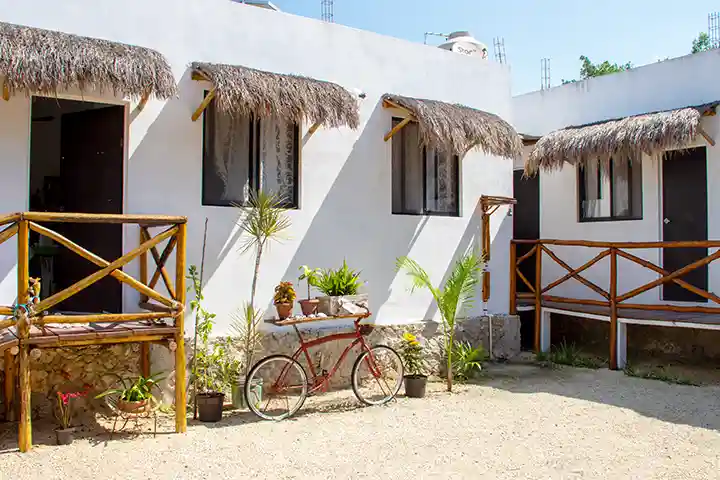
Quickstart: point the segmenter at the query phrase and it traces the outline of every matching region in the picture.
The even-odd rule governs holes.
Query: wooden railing
[[[0,321],[0,328],[15,327],[19,341],[19,368],[20,412],[19,445],[21,451],[27,451],[31,448],[29,343],[31,326],[53,323],[71,324],[112,322],[117,323],[171,318],[175,328],[176,387],[176,431],[181,432],[186,430],[185,368],[184,334],[186,218],[177,216],[91,214],[32,212],[26,212],[0,216],[0,245],[17,235],[17,304],[10,306],[0,306],[0,315],[10,317]],[[29,302],[29,231],[46,237],[98,266],[97,271],[64,289],[34,303]],[[141,240],[138,247],[114,260],[104,259],[42,224],[49,223],[136,224],[140,226]],[[53,315],[50,309],[108,276],[139,291],[142,300],[141,305],[148,312],[134,313],[99,313],[76,315]],[[120,269],[136,258],[140,260],[140,281]],[[164,266],[174,249],[176,253],[174,285]],[[157,265],[151,281],[147,281],[148,264],[147,256],[149,250]],[[154,288],[161,277],[170,296],[160,293]],[[157,247],[164,240],[169,240],[162,254],[158,254]],[[166,227],[160,232],[152,235],[149,228]],[[139,335],[132,341],[141,342],[148,340]]]
[[[535,307],[535,332],[534,345],[537,352],[540,348],[541,316],[543,302],[603,307],[607,308],[610,324],[610,368],[617,368],[617,352],[616,348],[618,309],[720,314],[720,296],[688,283],[680,278],[688,273],[708,265],[720,257],[720,241],[637,242],[608,242],[561,240],[512,240],[510,251],[510,314],[516,314],[519,300],[528,302]],[[642,249],[662,249],[666,248],[701,248],[717,250],[677,270],[670,272],[628,251]],[[671,282],[711,302],[714,306],[683,306],[667,304],[652,304],[632,303],[628,301],[654,288]],[[657,279],[646,283],[624,293],[618,293],[618,256],[659,275]],[[548,247],[554,246],[602,249],[599,253],[578,268],[572,268]],[[549,291],[570,280],[574,279],[600,296],[603,300],[572,298],[549,295]],[[609,285],[607,290],[580,274],[609,256]],[[545,285],[542,280],[542,267],[544,254],[566,271],[565,275]],[[535,277],[532,281],[523,274],[520,267],[525,261],[533,261],[535,265]],[[522,244],[530,247],[529,251],[518,257],[518,248]],[[526,286],[529,292],[518,293],[518,282]]]

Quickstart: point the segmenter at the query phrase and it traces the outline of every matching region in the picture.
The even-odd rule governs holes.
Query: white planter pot
[[[316,297],[319,301],[318,312],[323,313],[329,316],[347,315],[349,313],[343,309],[343,304],[349,303],[358,307],[368,309],[368,294],[357,294],[359,295],[343,296],[330,296]]]

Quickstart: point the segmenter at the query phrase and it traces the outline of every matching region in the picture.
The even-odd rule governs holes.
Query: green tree
[[[419,288],[425,288],[430,291],[437,305],[442,319],[447,366],[447,391],[452,392],[453,374],[453,363],[454,335],[458,316],[466,309],[472,305],[476,287],[479,282],[479,274],[483,264],[479,256],[474,253],[468,253],[457,261],[450,275],[442,289],[432,285],[429,275],[418,263],[407,257],[401,257],[397,259],[397,270],[404,270],[413,282],[412,290]]]
[[[714,48],[714,46],[708,34],[702,31],[697,38],[693,40],[691,53],[695,54],[701,52],[710,50]]]
[[[611,63],[607,60],[600,63],[594,64],[591,61],[587,56],[583,55],[580,58],[581,63],[580,76],[581,80],[615,73],[628,70],[633,67],[632,63],[628,62],[624,64]],[[562,84],[572,83],[577,80],[562,80]]]

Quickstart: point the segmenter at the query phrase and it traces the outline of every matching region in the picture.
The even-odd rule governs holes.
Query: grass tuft
[[[699,386],[702,384],[688,378],[677,375],[670,372],[664,367],[641,369],[634,367],[629,364],[624,368],[624,373],[629,376],[646,379],[657,380],[670,384],[695,386]]]

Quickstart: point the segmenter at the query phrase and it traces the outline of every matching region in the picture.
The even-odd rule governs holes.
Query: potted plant
[[[221,419],[225,395],[222,391],[222,372],[227,373],[228,368],[222,368],[227,365],[225,344],[217,342],[211,347],[209,338],[213,327],[213,320],[216,315],[207,311],[202,304],[204,298],[201,283],[195,266],[190,266],[188,277],[191,281],[191,287],[195,293],[195,298],[190,302],[191,310],[195,311],[198,317],[196,329],[196,334],[201,343],[195,351],[192,366],[193,383],[195,386],[194,393],[200,421],[205,422],[216,422]]]
[[[294,301],[296,297],[296,293],[291,282],[282,282],[275,287],[274,304],[276,308],[279,319],[283,320],[291,317],[294,305]]]
[[[253,309],[252,305],[248,303],[244,306],[242,315],[235,314],[232,326],[238,337],[239,341],[239,348],[243,356],[243,368],[238,368],[232,387],[232,399],[233,407],[238,409],[247,408],[247,404],[245,396],[245,380],[253,363],[254,358],[261,346],[261,334],[259,329],[263,316],[261,311]],[[262,400],[262,379],[256,379],[251,386],[250,391],[251,396],[250,401],[259,402]]]
[[[442,321],[444,341],[444,347],[447,358],[446,371],[447,391],[452,393],[453,375],[453,348],[455,344],[454,337],[457,318],[463,311],[471,306],[479,279],[479,275],[483,263],[480,257],[474,252],[469,252],[457,261],[443,288],[441,289],[432,285],[429,275],[418,263],[407,257],[399,257],[396,263],[398,270],[404,270],[412,280],[412,291],[418,288],[427,288],[431,293],[438,307]]]
[[[303,315],[307,316],[317,314],[318,310],[319,300],[315,298],[311,299],[310,296],[310,287],[315,285],[317,282],[317,276],[322,272],[319,268],[311,269],[306,265],[304,265],[299,268],[302,272],[298,279],[298,281],[306,280],[307,286],[307,298],[299,301]]]
[[[87,390],[79,392],[69,392],[67,393],[57,392],[57,405],[58,407],[56,415],[61,427],[55,430],[58,445],[69,445],[73,443],[75,428],[71,426],[72,414],[72,406],[71,401],[76,398],[85,396],[89,393]]]
[[[424,398],[426,390],[427,377],[424,373],[425,369],[425,362],[423,356],[423,346],[415,335],[406,332],[403,337],[399,352],[405,366],[405,374],[404,379],[406,396],[412,398]]]
[[[319,302],[318,311],[326,315],[335,316],[340,314],[344,304],[355,305],[355,309],[360,308],[367,308],[367,294],[357,294],[362,283],[359,278],[360,273],[348,267],[346,261],[343,261],[343,266],[336,270],[330,269],[323,269],[314,277],[312,285],[325,295],[318,298]]]
[[[134,414],[139,414],[147,412],[152,406],[150,402],[154,397],[152,393],[152,388],[159,388],[157,384],[162,378],[155,374],[146,378],[141,375],[135,379],[128,379],[120,378],[121,387],[110,389],[96,396],[96,398],[102,398],[109,395],[116,395],[117,399],[115,403],[115,407],[122,412]]]

